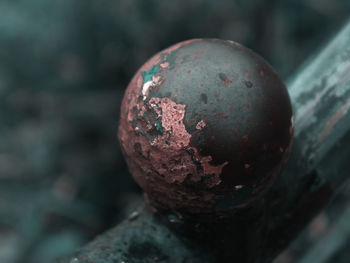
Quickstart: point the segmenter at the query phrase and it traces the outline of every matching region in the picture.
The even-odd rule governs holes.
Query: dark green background
[[[240,42],[265,57],[281,75],[286,80],[305,59],[319,50],[350,17],[350,0],[269,0],[265,1],[251,0],[168,0],[0,0],[0,263],[45,263],[70,252],[106,229],[114,225],[128,213],[128,207],[139,197],[139,190],[129,176],[117,142],[117,130],[120,102],[128,82],[138,67],[156,52],[174,43],[191,38],[205,37],[228,39]]]

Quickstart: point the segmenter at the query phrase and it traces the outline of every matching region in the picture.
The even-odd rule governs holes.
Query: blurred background
[[[116,224],[125,217],[131,204],[137,200],[141,192],[128,174],[117,140],[117,131],[120,103],[127,84],[138,68],[155,53],[177,42],[192,38],[219,38],[237,41],[259,53],[287,80],[303,62],[323,46],[342,26],[350,17],[350,0],[185,0],[169,1],[161,0],[0,0],[0,263],[42,263],[53,262],[55,258],[68,254],[100,233]],[[316,229],[327,222],[327,218],[321,217]]]

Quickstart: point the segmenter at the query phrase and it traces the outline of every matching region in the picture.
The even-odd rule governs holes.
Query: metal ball
[[[136,181],[146,193],[153,207],[170,209],[189,214],[208,213],[219,213],[246,206],[263,195],[271,186],[281,172],[290,152],[293,130],[292,109],[287,89],[278,75],[266,61],[250,50],[235,42],[215,39],[195,39],[179,43],[157,54],[144,64],[135,75],[126,90],[122,105],[119,129],[119,140],[130,171]]]

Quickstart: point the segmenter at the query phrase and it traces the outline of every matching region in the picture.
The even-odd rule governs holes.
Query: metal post
[[[295,131],[294,144],[290,160],[284,173],[273,187],[264,201],[266,209],[265,215],[268,219],[262,230],[263,246],[258,248],[254,257],[254,262],[271,262],[281,250],[285,248],[314,216],[318,212],[323,209],[335,192],[348,178],[346,171],[340,171],[337,167],[349,167],[350,121],[350,22],[345,27],[322,52],[305,65],[301,70],[289,83],[289,89],[295,113]],[[60,261],[69,263],[144,262],[217,262],[210,248],[172,230],[142,205],[129,216],[129,218],[77,251],[68,259]],[[232,245],[231,262],[235,262],[236,256],[235,244]],[[168,219],[176,224],[176,217]],[[235,228],[240,228],[238,219]],[[220,242],[220,237],[216,236],[216,242]],[[245,242],[245,237],[241,236],[241,242]]]

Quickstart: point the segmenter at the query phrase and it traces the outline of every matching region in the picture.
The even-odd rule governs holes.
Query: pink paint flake
[[[152,98],[149,102],[150,105],[155,105],[154,109],[158,115],[162,120],[162,126],[164,130],[163,135],[156,138],[158,144],[166,141],[169,143],[161,146],[162,147],[168,145],[173,148],[178,149],[188,146],[191,138],[191,136],[187,131],[183,122],[185,114],[185,105],[177,104],[168,98]]]
[[[169,65],[169,63],[167,62],[165,62],[159,65],[163,68],[167,68]]]
[[[202,129],[206,126],[206,124],[202,119],[201,121],[197,123],[196,128],[197,130],[201,130]]]

